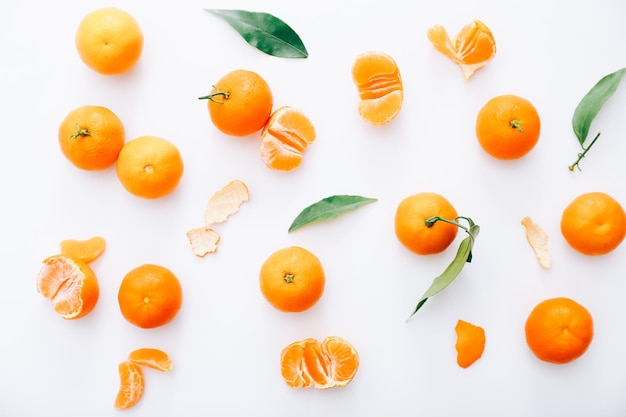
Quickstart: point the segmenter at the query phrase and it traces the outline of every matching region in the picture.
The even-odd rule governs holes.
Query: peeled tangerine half
[[[462,320],[458,320],[455,330],[457,337],[456,347],[457,353],[457,362],[460,367],[464,368],[468,367],[481,357],[484,350],[486,338],[485,337],[485,332],[483,328]]]
[[[399,68],[392,57],[382,52],[364,52],[357,57],[352,68],[352,76],[360,97],[358,108],[360,116],[366,121],[374,125],[385,125],[395,119],[401,109],[403,102],[403,86]]]
[[[260,154],[261,158],[267,167],[275,170],[288,171],[292,170],[300,165],[303,158],[303,154],[307,147],[315,141],[316,133],[314,126],[308,117],[300,110],[290,106],[284,106],[275,110],[261,132],[261,143]]]
[[[329,336],[321,342],[311,338],[292,343],[283,349],[281,353],[281,373],[287,385],[293,388],[306,388],[311,387],[322,389],[344,386],[352,381],[357,371],[359,364],[359,356],[354,346],[344,339],[334,336]]]
[[[476,19],[462,28],[453,40],[450,39],[445,28],[440,25],[436,25],[427,30],[427,37],[437,50],[444,54],[461,67],[465,81],[469,80],[474,73],[483,67],[494,58],[496,51],[496,44],[493,36],[490,30],[485,24]]]
[[[85,262],[62,255],[55,255],[44,260],[37,278],[37,291],[53,302],[55,311],[64,319],[78,319],[90,313],[97,303],[99,296],[99,286],[95,273]]]

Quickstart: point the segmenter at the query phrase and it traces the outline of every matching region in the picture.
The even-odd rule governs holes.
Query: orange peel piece
[[[484,328],[462,320],[458,320],[455,330],[457,337],[457,341],[455,347],[457,351],[457,364],[464,369],[470,366],[483,355],[486,340]]]
[[[527,216],[522,219],[521,223],[525,228],[528,242],[534,252],[537,259],[542,268],[546,269],[550,269],[551,265],[551,256],[547,247],[547,240],[548,236],[546,232],[528,216]]]
[[[472,22],[463,27],[459,33],[452,39],[448,36],[446,29],[440,25],[435,25],[427,30],[427,37],[436,49],[447,56],[461,68],[464,76],[465,81],[469,80],[475,72],[482,68],[494,58],[496,51],[496,44],[492,33],[488,27],[481,21],[474,19]]]
[[[208,254],[217,252],[217,246],[220,240],[219,234],[207,226],[196,228],[189,230],[186,234],[195,255],[199,257],[203,257]]]
[[[223,223],[232,215],[238,212],[241,205],[245,202],[249,200],[249,192],[247,187],[241,180],[232,180],[221,189],[211,196],[206,208],[204,217],[206,227],[216,223]]]

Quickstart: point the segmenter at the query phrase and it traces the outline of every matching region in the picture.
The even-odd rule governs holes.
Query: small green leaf
[[[302,210],[289,227],[288,232],[290,232],[311,223],[331,219],[337,217],[343,213],[349,211],[354,210],[366,204],[378,201],[374,198],[370,198],[354,195],[335,195],[323,199],[309,206]]]
[[[444,289],[459,275],[466,263],[471,262],[472,256],[472,250],[475,240],[479,233],[480,227],[472,222],[471,219],[467,219],[470,223],[470,229],[466,232],[470,235],[462,241],[455,257],[448,267],[444,271],[443,273],[434,279],[431,285],[428,289],[422,296],[418,302],[416,307],[409,317],[409,319],[419,310],[428,299]]]
[[[577,137],[580,144],[583,145],[587,137],[592,122],[608,99],[613,95],[619,85],[622,78],[626,72],[626,67],[607,75],[597,82],[594,86],[583,98],[575,110],[572,121],[573,128],[574,132]]]
[[[308,54],[307,50],[298,34],[287,24],[282,20],[268,13],[239,10],[213,9],[204,9],[209,12],[224,19],[232,27],[252,46],[269,55],[288,58],[307,58]]]

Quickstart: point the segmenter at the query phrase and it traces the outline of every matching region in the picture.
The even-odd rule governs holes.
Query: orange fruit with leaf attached
[[[480,110],[477,116],[475,130],[479,144],[486,152],[495,158],[503,160],[513,160],[523,157],[535,147],[540,137],[541,123],[537,110],[531,102],[521,97],[509,94],[495,97],[489,100]]]
[[[132,68],[140,58],[143,50],[144,38],[141,28],[135,19],[128,13],[117,8],[108,7],[92,11],[81,20],[75,35],[75,45],[81,59],[90,68],[103,75],[112,75],[124,73]]]
[[[402,107],[404,96],[403,83],[397,63],[390,55],[380,52],[372,51],[360,54],[356,59],[352,68],[352,77],[359,96],[358,112],[364,120],[374,125],[386,125],[396,118]]]
[[[448,57],[462,69],[465,81],[469,80],[475,72],[482,68],[494,58],[496,53],[496,42],[490,29],[482,22],[478,20],[474,20],[463,27],[459,33],[452,40],[449,36],[445,28],[440,25],[435,25],[427,30],[427,37],[436,49]]]
[[[454,240],[458,231],[458,226],[441,221],[430,224],[426,220],[436,216],[452,221],[456,220],[457,214],[456,210],[448,200],[440,194],[429,192],[421,192],[407,197],[400,202],[396,210],[394,222],[396,236],[401,243],[412,252],[421,255],[428,255],[443,252]]]
[[[142,136],[131,140],[125,144],[120,152],[116,165],[116,172],[119,180],[126,190],[136,196],[148,199],[155,199],[163,197],[173,192],[178,185],[182,177],[184,169],[183,161],[179,150],[171,141],[155,136]]]
[[[60,242],[60,250],[61,254],[74,259],[77,259],[86,263],[90,263],[97,258],[104,252],[106,245],[105,239],[99,236],[95,236],[85,240],[67,239]]]
[[[287,385],[293,388],[307,388],[311,387],[321,389],[345,386],[353,380],[358,370],[360,361],[358,353],[354,346],[345,339],[334,336],[330,336],[321,341],[311,338],[289,344],[281,352],[281,373]]]
[[[125,142],[125,132],[123,124],[117,115],[108,108],[100,106],[87,105],[72,110],[62,121],[58,130],[58,140],[62,153],[72,164],[81,169],[88,170],[103,170],[114,164]]]
[[[604,255],[616,249],[621,243],[626,235],[626,215],[620,203],[608,194],[601,192],[591,192],[579,195],[566,207],[562,214],[560,225],[562,235],[572,248],[586,255]]]
[[[115,408],[120,409],[128,409],[135,405],[142,397],[144,390],[145,382],[143,372],[139,365],[127,360],[122,362],[118,365],[118,369],[120,384],[114,403]]]
[[[525,325],[525,332],[527,344],[533,353],[541,360],[558,364],[565,364],[578,358],[586,352],[593,338],[594,332],[593,318],[588,310],[576,301],[566,297],[558,297],[545,300],[537,304],[532,310],[527,318]]]
[[[260,154],[263,161],[268,167],[277,170],[288,171],[292,170],[300,165],[302,161],[304,152],[310,144],[314,142],[316,135],[315,129],[309,118],[300,110],[289,106],[283,106],[274,111],[269,120],[262,129],[261,136],[261,149]]]
[[[485,346],[486,341],[485,332],[483,328],[463,320],[458,320],[455,329],[457,340],[455,347],[457,352],[457,364],[464,369],[470,366],[482,356]]]
[[[182,305],[182,287],[180,281],[172,271],[162,266],[151,264],[144,264],[128,272],[122,280],[118,293],[118,301],[121,313],[127,321],[141,328],[148,329],[159,327],[171,322],[177,315]]]
[[[227,135],[236,136],[245,136],[261,130],[269,119],[273,106],[273,95],[267,82],[258,73],[247,70],[239,69],[230,72],[223,76],[213,87],[209,95],[199,98],[208,100],[208,108],[211,119],[216,128]]]
[[[259,277],[261,292],[268,302],[277,309],[284,312],[301,312],[310,308],[318,302],[322,295],[325,287],[325,273],[318,257],[308,250],[298,246],[292,246],[277,251],[269,256],[262,265]]]
[[[62,255],[56,255],[45,259],[37,277],[37,291],[52,302],[56,313],[65,319],[77,319],[85,316],[93,310],[99,300],[99,286],[97,278],[94,272],[85,262]]]

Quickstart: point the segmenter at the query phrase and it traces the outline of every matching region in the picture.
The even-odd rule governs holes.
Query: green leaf
[[[354,210],[366,204],[378,201],[374,198],[370,198],[354,195],[335,195],[323,199],[305,208],[294,220],[290,226],[288,232],[290,232],[311,223],[331,219],[337,217],[343,213],[349,211]]]
[[[622,78],[626,72],[626,67],[607,75],[597,82],[594,86],[583,98],[576,108],[573,116],[572,123],[574,132],[577,137],[579,142],[582,146],[587,138],[591,124],[605,103],[613,94],[619,85]]]
[[[239,10],[213,9],[204,9],[209,12],[224,19],[232,27],[251,45],[263,52],[269,55],[288,58],[307,58],[308,54],[307,50],[298,34],[287,24],[282,20],[268,13]]]
[[[448,267],[444,271],[443,273],[434,279],[431,285],[428,289],[422,296],[418,302],[416,307],[409,317],[409,319],[420,309],[429,298],[435,295],[444,289],[459,275],[466,263],[471,262],[472,254],[472,250],[475,240],[479,233],[480,227],[469,220],[470,222],[470,227],[468,232],[469,236],[462,241],[455,257]]]

